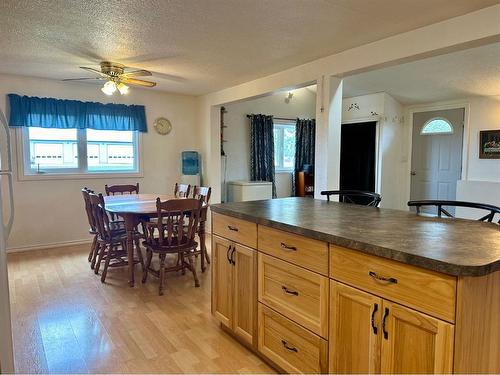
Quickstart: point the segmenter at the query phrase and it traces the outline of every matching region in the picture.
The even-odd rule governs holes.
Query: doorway
[[[465,108],[460,108],[413,113],[412,148],[410,200],[456,200],[457,181],[461,178],[462,166],[462,156]],[[429,209],[428,213],[435,214],[435,209]]]
[[[373,121],[369,122],[342,124],[341,135],[340,181],[340,190],[358,190],[375,192],[376,180],[376,137],[377,123]],[[363,197],[356,197],[355,203],[363,204],[367,198]]]

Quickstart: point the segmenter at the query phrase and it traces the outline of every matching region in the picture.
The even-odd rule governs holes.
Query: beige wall
[[[221,181],[224,181],[224,162],[226,162],[225,175],[225,181],[244,180],[250,180],[250,134],[249,121],[246,115],[251,113],[258,114],[268,114],[276,117],[295,118],[315,118],[316,96],[314,92],[306,88],[294,90],[293,97],[288,104],[285,101],[286,92],[277,93],[277,94],[246,101],[237,102],[225,105],[227,112],[224,117],[224,123],[228,127],[224,129],[224,138],[228,141],[224,143],[224,149],[227,157],[222,160],[222,168]],[[291,174],[288,172],[277,172],[276,177],[277,197],[285,197],[291,195]],[[223,200],[225,196],[225,188],[223,185]]]
[[[141,135],[142,139],[143,177],[137,178],[115,178],[21,181],[17,179],[16,159],[14,170],[15,219],[8,245],[9,249],[22,249],[89,239],[87,231],[88,227],[82,201],[80,190],[84,185],[101,192],[105,184],[139,182],[142,192],[166,193],[173,189],[173,184],[180,178],[180,151],[185,150],[199,150],[199,127],[196,121],[196,100],[193,96],[176,95],[150,90],[131,88],[129,95],[122,97],[118,96],[108,97],[101,93],[98,85],[63,82],[23,77],[0,75],[0,108],[5,112],[7,102],[6,93],[15,93],[35,96],[74,99],[88,101],[110,102],[145,105],[149,132]],[[159,116],[167,117],[174,126],[170,135],[162,136],[153,131],[152,122]],[[16,157],[16,146],[13,153]],[[15,138],[14,129],[11,133]]]

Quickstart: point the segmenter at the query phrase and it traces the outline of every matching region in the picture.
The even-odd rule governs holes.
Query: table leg
[[[134,288],[134,242],[133,238],[134,232],[136,225],[136,221],[133,215],[123,215],[125,226],[127,238],[126,242],[128,263],[129,277],[129,286]]]

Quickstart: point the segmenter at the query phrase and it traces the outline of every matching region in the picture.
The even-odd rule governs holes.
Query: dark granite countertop
[[[362,206],[304,198],[284,198],[269,200],[216,204],[211,206],[212,211],[316,239],[409,264],[455,276],[481,276],[500,269],[500,225],[460,219],[443,219],[418,216],[411,212]]]

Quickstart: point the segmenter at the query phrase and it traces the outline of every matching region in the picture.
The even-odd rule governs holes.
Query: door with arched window
[[[461,178],[464,117],[464,108],[423,112],[417,112],[413,114],[413,124],[411,174],[411,200],[433,199],[446,200],[456,200],[457,181]]]

